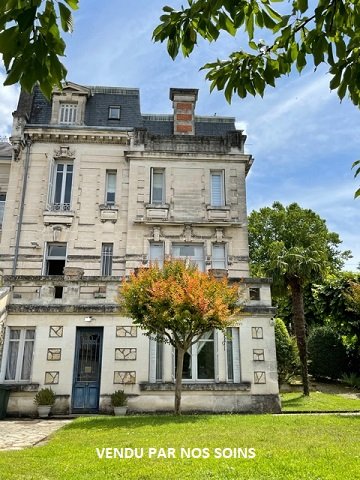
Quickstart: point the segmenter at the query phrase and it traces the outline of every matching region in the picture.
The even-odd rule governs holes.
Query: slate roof
[[[146,128],[150,134],[168,136],[173,135],[173,115],[142,115],[140,108],[140,97],[139,90],[134,88],[87,86],[90,91],[90,95],[86,103],[84,122],[86,126],[111,128],[116,127],[132,129],[137,128]],[[51,117],[51,103],[44,96],[39,89],[35,88],[32,96],[22,91],[18,104],[17,113],[28,116],[28,123],[32,125],[49,125]],[[195,116],[195,136],[224,136],[227,132],[235,130],[235,119],[230,117],[203,117]],[[121,111],[120,120],[108,119],[109,106],[120,106]]]

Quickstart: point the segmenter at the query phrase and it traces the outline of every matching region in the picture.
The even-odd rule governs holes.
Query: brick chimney
[[[178,88],[170,88],[170,99],[173,103],[174,115],[174,135],[195,135],[195,116],[194,114],[196,101],[198,94],[198,89]]]

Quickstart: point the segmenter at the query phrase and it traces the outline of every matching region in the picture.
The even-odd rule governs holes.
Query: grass
[[[311,392],[310,396],[308,397],[303,396],[302,393],[285,393],[281,394],[282,412],[292,411],[302,412],[341,411],[360,411],[360,398],[351,398],[344,396],[320,392]]]
[[[57,432],[47,445],[18,451],[0,452],[0,480],[77,480],[118,479],[155,480],[182,479],[201,480],[205,479],[278,480],[347,480],[359,478],[360,452],[360,416],[346,415],[292,416],[268,415],[199,415],[175,417],[171,415],[108,417],[91,417],[78,419]],[[98,458],[96,449],[110,448],[109,453],[114,448],[120,448],[143,449],[143,457],[126,459],[114,458]],[[175,459],[162,456],[150,458],[148,454],[150,448],[174,449]],[[234,458],[233,453],[241,453],[238,448],[255,450],[256,458]],[[181,447],[192,450],[197,458],[180,458]],[[216,458],[216,448],[230,458]]]

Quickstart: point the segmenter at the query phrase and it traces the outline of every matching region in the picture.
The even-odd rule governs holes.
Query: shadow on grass
[[[67,430],[77,430],[104,429],[109,430],[123,428],[129,428],[133,429],[147,427],[160,427],[166,425],[170,425],[177,424],[181,425],[186,424],[193,424],[210,416],[207,415],[183,415],[179,416],[171,415],[155,415],[139,415],[119,417],[108,416],[94,417],[86,417],[77,419],[64,427]]]

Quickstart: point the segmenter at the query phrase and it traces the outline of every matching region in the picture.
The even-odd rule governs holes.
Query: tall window
[[[0,228],[2,225],[5,208],[6,194],[7,193],[0,193]]]
[[[31,372],[33,353],[35,334],[35,329],[15,328],[10,328],[9,343],[5,375],[5,380],[22,381],[28,381],[31,377]]]
[[[200,271],[204,271],[205,267],[204,254],[204,249],[203,245],[197,244],[199,245],[193,244],[174,244],[172,248],[172,256],[176,258],[180,258],[188,260],[193,263],[195,263]]]
[[[197,380],[215,380],[215,358],[214,335],[214,331],[205,333],[198,342],[192,346],[190,350],[186,352],[184,356],[183,373],[182,378],[184,379],[196,381]],[[175,357],[175,364],[177,359],[177,354]]]
[[[114,206],[115,204],[116,181],[116,171],[107,170],[106,173],[106,185],[105,200],[105,204],[108,206]]]
[[[66,211],[70,210],[72,189],[73,169],[73,163],[55,162],[50,187],[50,202],[49,209],[56,211]]]
[[[165,204],[165,169],[153,168],[151,170],[151,194],[150,203],[155,204]]]
[[[224,171],[211,171],[211,206],[218,207],[225,206],[224,180]]]
[[[45,260],[45,275],[63,275],[63,270],[65,266],[66,258],[66,243],[48,243]]]
[[[212,247],[212,268],[215,269],[226,269],[226,259],[225,244],[213,244]]]
[[[226,341],[227,363],[227,380],[236,383],[240,382],[240,350],[239,331],[239,327],[231,327],[227,328],[226,335]]]
[[[76,123],[77,117],[77,109],[78,105],[75,103],[61,103],[60,106],[59,118],[59,122],[60,124],[71,125]]]
[[[157,243],[153,242],[151,243],[150,244],[150,263],[158,263],[159,266],[162,266],[164,261],[164,245],[161,241]]]
[[[102,245],[101,260],[101,275],[104,276],[111,276],[112,274],[113,251],[113,244],[111,243],[103,243]]]

